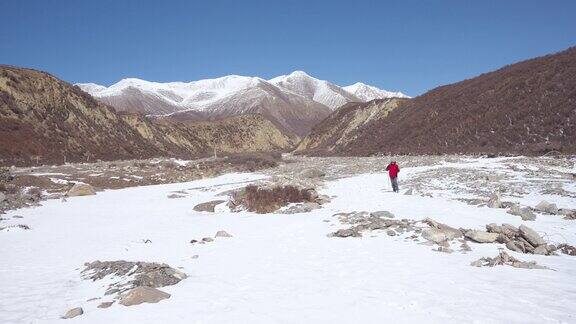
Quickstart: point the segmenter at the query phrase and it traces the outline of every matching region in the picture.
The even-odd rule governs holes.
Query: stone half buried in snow
[[[77,183],[73,185],[73,187],[67,192],[67,196],[71,197],[80,196],[84,196],[95,195],[96,193],[94,189],[91,185],[82,183]]]
[[[519,216],[523,219],[521,220],[530,221],[534,221],[536,218],[536,216],[529,207],[522,207],[522,208],[515,204],[507,211],[507,213],[512,215]]]
[[[302,178],[313,179],[321,178],[325,177],[325,172],[322,171],[317,169],[305,169],[299,173],[299,176]]]
[[[495,242],[499,235],[498,233],[493,233],[484,231],[476,230],[470,230],[465,233],[465,237],[466,237],[476,242],[481,243],[491,243]]]
[[[536,204],[535,209],[539,211],[551,214],[558,214],[559,209],[558,208],[556,204],[550,203],[546,201],[542,201],[537,205]]]
[[[491,196],[487,204],[488,207],[491,208],[501,208],[502,206],[501,197],[499,191],[495,191]]]
[[[70,309],[70,310],[66,312],[66,314],[62,316],[62,319],[70,319],[81,315],[84,313],[82,308],[80,307],[75,307],[77,308]]]
[[[194,206],[193,210],[200,212],[215,212],[215,207],[220,204],[226,202],[223,200],[213,200],[215,201],[211,201],[198,204],[195,206]]]
[[[232,235],[227,232],[223,230],[218,231],[215,235],[215,237],[233,237]]]
[[[143,286],[138,287],[134,288],[127,292],[121,295],[119,299],[119,304],[126,306],[130,306],[137,305],[144,303],[157,303],[162,300],[167,299],[171,297],[171,295],[155,288]]]
[[[533,269],[548,269],[547,267],[539,265],[534,261],[521,261],[509,255],[504,251],[500,251],[499,255],[493,258],[487,257],[482,258],[472,262],[470,265],[477,267],[492,267],[500,265],[508,265],[516,268]]]
[[[430,229],[422,230],[422,236],[426,239],[433,242],[437,243],[446,240],[450,240],[462,237],[462,232],[458,229],[449,226],[435,221],[429,218],[425,218],[422,222],[430,226]]]
[[[519,228],[519,232],[521,236],[533,246],[536,247],[547,244],[546,243],[546,242],[537,232],[530,228],[524,225],[520,225]]]

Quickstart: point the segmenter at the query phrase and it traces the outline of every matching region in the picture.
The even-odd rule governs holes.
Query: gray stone
[[[233,237],[232,235],[223,230],[218,231],[215,235],[215,237]]]
[[[342,237],[357,237],[361,236],[359,232],[354,230],[355,229],[341,229],[337,231],[331,236]]]
[[[548,251],[546,245],[541,245],[539,246],[538,246],[534,249],[533,254],[543,255],[547,255],[548,253]]]
[[[206,203],[201,203],[197,205],[193,208],[195,211],[202,212],[213,212],[215,211],[215,207],[220,204],[226,202],[223,200],[213,200],[215,201],[204,202]]]
[[[495,191],[491,196],[487,204],[488,207],[491,208],[501,208],[502,206],[502,204],[500,194],[498,191]]]
[[[95,195],[96,193],[94,189],[91,185],[87,184],[80,183],[76,183],[67,193],[67,196],[71,197],[78,196],[84,196]]]
[[[411,188],[407,190],[404,194],[405,195],[413,195],[413,189]]]
[[[61,319],[70,319],[79,316],[83,314],[83,309],[80,307],[76,307],[78,308],[69,309],[71,310],[67,311],[65,315],[61,317],[63,318]]]
[[[557,214],[559,210],[556,204],[550,203],[546,201],[542,201],[536,206],[535,207],[536,210],[547,213],[552,214]]]
[[[377,211],[370,213],[370,215],[376,217],[381,218],[395,218],[395,215],[388,211]]]
[[[96,307],[100,308],[104,308],[102,309],[108,308],[115,302],[111,301],[109,302],[103,302]]]
[[[204,242],[210,242],[214,241],[214,239],[210,237],[206,237],[201,240]]]
[[[0,203],[1,203],[6,200],[6,195],[4,193],[0,192]]]
[[[447,240],[449,238],[448,237],[445,232],[439,229],[435,228],[430,228],[422,231],[422,237],[427,240],[433,242],[437,244]]]
[[[144,303],[156,303],[160,301],[165,299],[170,298],[171,295],[155,288],[149,287],[141,286],[133,289],[125,293],[120,296],[119,304],[126,306],[130,306],[137,305]]]
[[[302,171],[301,171],[299,175],[302,178],[314,179],[315,178],[321,178],[325,177],[325,173],[323,171],[316,169],[306,169]]]
[[[528,241],[531,245],[535,247],[546,244],[546,241],[536,232],[532,229],[522,224],[519,228],[520,235]]]
[[[526,207],[521,208],[517,205],[513,205],[507,213],[512,215],[519,216],[523,219],[521,220],[529,221],[533,221],[536,219],[536,215],[534,214],[530,208]]]
[[[392,230],[387,230],[387,232],[386,232],[388,236],[396,236],[396,232]]]
[[[476,242],[481,243],[491,243],[495,242],[499,235],[498,233],[492,233],[483,231],[475,230],[470,230],[472,231],[467,231],[465,234],[466,237]]]

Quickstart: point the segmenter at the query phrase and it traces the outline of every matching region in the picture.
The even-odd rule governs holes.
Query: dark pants
[[[396,177],[390,177],[390,179],[392,186],[394,192],[399,192],[398,183],[398,178]]]

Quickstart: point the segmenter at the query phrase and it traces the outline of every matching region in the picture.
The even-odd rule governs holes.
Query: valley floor
[[[520,260],[533,261],[550,269],[521,269],[508,266],[474,267],[469,264],[483,257],[495,257],[505,245],[470,243],[471,251],[446,253],[436,251],[422,239],[408,239],[409,233],[389,236],[384,229],[364,232],[362,237],[329,237],[330,233],[349,226],[332,215],[345,212],[390,211],[398,219],[422,220],[428,217],[456,228],[482,229],[490,223],[530,226],[551,244],[576,244],[576,220],[539,212],[535,221],[525,221],[508,213],[506,208],[490,208],[479,202],[498,189],[502,194],[502,200],[534,208],[543,199],[565,210],[576,210],[576,181],[573,174],[575,158],[532,158],[396,157],[400,165],[400,194],[391,192],[387,176],[383,171],[389,158],[313,158],[291,157],[291,162],[257,173],[232,173],[190,182],[135,187],[99,192],[93,196],[46,200],[38,207],[7,211],[1,226],[25,224],[31,229],[12,228],[0,230],[0,323],[59,323],[65,311],[82,306],[85,314],[65,321],[72,323],[266,323],[461,323],[576,323],[576,257],[563,254],[548,256],[507,252]],[[227,192],[250,183],[270,179],[288,181],[307,168],[317,168],[327,173],[323,180],[300,179],[317,185],[319,193],[332,197],[331,201],[310,212],[293,214],[259,214],[229,211],[224,204],[217,206],[215,213],[193,211],[196,204],[226,197]],[[108,280],[93,281],[81,279],[84,262],[118,260],[163,262],[186,273],[188,277],[175,285],[159,288],[172,296],[158,303],[125,307],[116,303],[107,309],[98,309],[97,305],[114,297],[104,294]],[[234,235],[203,244],[190,244],[190,240],[214,236],[220,229]],[[182,198],[167,198],[177,192]],[[413,195],[402,194],[410,188]]]

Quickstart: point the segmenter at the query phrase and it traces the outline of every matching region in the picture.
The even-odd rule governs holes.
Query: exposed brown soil
[[[435,154],[458,153],[520,154],[536,155],[554,151],[570,154],[576,153],[576,47],[562,52],[521,62],[468,80],[437,88],[421,96],[407,101],[389,114],[387,118],[374,120],[353,135],[353,140],[328,150],[326,145],[311,153],[321,155],[351,155],[364,156],[378,154]],[[316,129],[329,128],[320,124]]]

